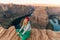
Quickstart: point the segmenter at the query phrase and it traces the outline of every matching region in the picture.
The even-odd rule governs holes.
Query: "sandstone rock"
[[[41,28],[45,29],[48,23],[48,16],[46,11],[46,7],[35,7],[35,10],[31,18],[32,22],[38,24],[36,25],[40,25],[40,29]]]
[[[47,11],[49,15],[53,15],[51,14],[56,15],[60,15],[60,7],[47,7]]]
[[[29,40],[60,40],[60,32],[55,32],[51,30],[41,29],[32,28],[30,38],[26,39]],[[15,30],[14,26],[10,27],[9,29],[5,29],[4,28],[0,27],[0,32],[2,29],[4,29],[1,33],[0,34],[0,40],[21,40],[21,39],[18,35],[17,37],[17,32],[16,34]],[[4,33],[3,34],[3,32],[4,32]],[[1,35],[2,35],[2,36],[1,37]]]

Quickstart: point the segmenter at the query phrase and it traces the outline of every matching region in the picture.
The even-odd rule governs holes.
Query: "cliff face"
[[[47,7],[47,11],[49,15],[53,15],[51,14],[56,15],[60,15],[60,7]]]
[[[51,30],[40,29],[32,28],[30,38],[26,39],[29,40],[60,40],[60,32],[57,33]],[[0,40],[21,40],[21,39],[18,35],[17,37],[17,32],[16,34],[14,26],[12,26],[8,29],[5,29],[1,27],[0,28]]]
[[[39,7],[39,6],[25,6],[25,5],[13,5],[13,4],[9,4],[9,5],[2,5],[0,6],[0,10],[2,10],[0,11],[0,16],[1,18],[0,18],[0,23],[4,26],[4,28],[8,28],[9,24],[11,23],[11,21],[19,17],[29,14],[30,13],[34,14],[30,17],[32,22],[32,27],[34,26],[34,27],[36,27],[36,28],[44,28],[45,30],[46,26],[48,24],[48,16],[46,11],[46,7]],[[33,11],[34,10],[34,11]],[[32,12],[33,12],[33,13]]]
[[[45,29],[48,23],[48,15],[46,9],[46,7],[34,7],[35,9],[35,11],[34,11],[32,16],[31,19],[34,25],[35,22],[36,24],[37,25],[41,28]]]
[[[0,23],[3,27],[4,25],[4,28],[8,28],[8,27],[13,20],[22,16],[33,13],[34,9],[32,6],[19,5],[9,4],[10,5],[1,4],[0,7]]]
[[[46,29],[47,24],[49,23],[49,17],[48,19],[49,15],[57,15],[59,18],[60,20],[60,15],[59,17],[60,13],[60,7],[45,7],[39,6],[35,6],[27,5],[29,6],[24,5],[20,5],[10,4],[6,5],[4,4],[0,4],[0,23],[4,28],[8,28],[11,22],[15,19],[28,14],[32,13],[31,17],[30,15],[31,23],[32,27],[37,28]]]

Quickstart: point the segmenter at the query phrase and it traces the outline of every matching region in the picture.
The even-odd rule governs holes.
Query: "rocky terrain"
[[[5,28],[9,28],[11,22],[15,20],[15,19],[25,15],[33,13],[32,14],[30,17],[32,26],[32,27],[37,28],[46,29],[47,26],[49,22],[49,18],[47,18],[51,15],[55,15],[58,16],[59,20],[60,18],[60,7],[48,7],[44,6],[46,7],[41,6],[37,6],[25,5],[21,5],[9,4],[5,5],[7,4],[0,4],[0,24]]]
[[[27,14],[31,14],[33,12],[34,8],[30,6],[20,5],[15,5],[11,4],[7,5],[1,4],[0,7],[0,23],[3,27],[4,25],[4,28],[8,28],[8,27],[13,20],[22,16],[26,15]]]
[[[32,27],[30,39],[29,37],[27,40],[60,40],[60,32],[55,32],[51,30],[50,29],[52,29],[49,23],[49,17],[50,15],[57,16],[60,21],[60,7],[48,7],[44,6],[46,7],[40,6],[36,6],[26,5],[22,5],[8,4],[9,5],[4,4],[0,4],[0,25],[3,25],[1,26],[0,27],[0,40],[21,40],[21,39],[18,35],[17,37],[17,33],[15,31],[15,27],[14,26],[10,26],[12,21],[14,21],[16,19],[28,14],[31,14],[32,13],[31,17],[30,15],[31,25]],[[47,29],[45,28],[48,27],[49,29]],[[23,22],[24,17],[22,20]],[[49,24],[49,25],[48,26],[48,24]],[[7,28],[8,28],[8,29],[7,30]]]
[[[27,40],[60,40],[60,32],[55,32],[51,30],[41,29],[32,28],[31,33],[30,39],[29,37]],[[18,36],[17,35],[17,34],[15,30],[14,26],[12,26],[8,29],[5,29],[1,27],[0,28],[0,40],[20,40],[22,39]]]
[[[35,8],[35,11],[34,11],[32,16],[31,19],[33,23],[34,24],[34,23],[40,27],[41,28],[45,29],[48,23],[48,15],[46,11],[46,7],[37,7],[39,6],[33,8]],[[36,26],[34,26],[34,27],[35,27]]]

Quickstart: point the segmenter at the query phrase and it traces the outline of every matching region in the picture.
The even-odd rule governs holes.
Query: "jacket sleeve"
[[[29,28],[30,27],[32,26],[30,25],[29,23],[24,31],[23,31],[22,35],[24,35]]]
[[[20,33],[23,28],[23,25],[19,31]]]

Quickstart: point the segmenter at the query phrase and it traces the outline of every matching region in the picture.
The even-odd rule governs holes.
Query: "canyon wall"
[[[37,28],[46,29],[47,26],[49,22],[49,18],[47,18],[51,15],[57,15],[60,20],[60,15],[59,17],[60,13],[60,7],[48,7],[38,6],[24,5],[20,5],[10,4],[6,5],[4,4],[0,4],[0,24],[5,28],[9,28],[9,26],[12,20],[13,21],[15,19],[28,14],[32,13],[31,17],[30,15],[31,23],[32,27]]]

